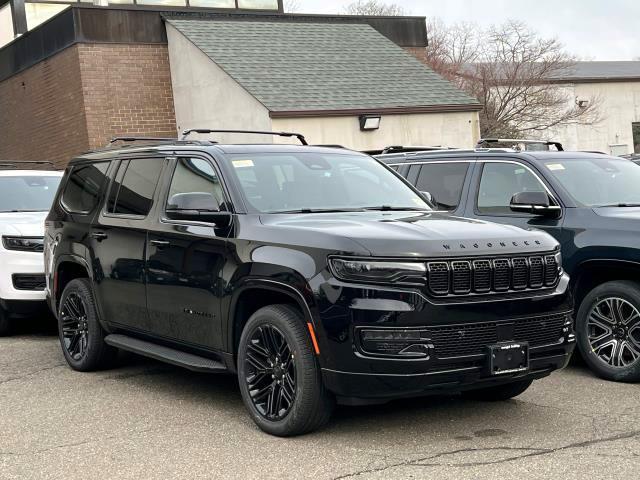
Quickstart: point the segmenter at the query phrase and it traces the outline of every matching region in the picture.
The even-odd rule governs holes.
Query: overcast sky
[[[434,16],[439,17],[447,23],[462,21],[476,22],[481,25],[488,25],[501,22],[510,18],[524,20],[536,29],[541,35],[559,38],[570,52],[586,60],[631,60],[640,58],[640,0],[394,0],[390,0],[386,3],[395,3],[405,8],[409,14],[429,17]],[[297,0],[299,13],[342,13],[342,9],[351,1],[331,0]]]

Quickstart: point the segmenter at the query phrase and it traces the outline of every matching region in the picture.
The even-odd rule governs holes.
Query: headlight
[[[21,237],[3,236],[2,241],[3,247],[8,250],[22,251],[39,252],[43,252],[43,247],[44,241],[43,237]]]
[[[338,258],[331,258],[330,263],[331,269],[336,277],[345,281],[365,282],[388,283],[392,283],[414,285],[424,285],[426,282],[426,264],[418,262],[379,261],[367,260],[353,260]]]
[[[559,251],[554,254],[555,261],[558,268],[558,273],[560,277],[563,273],[562,262],[562,256],[560,251]]]

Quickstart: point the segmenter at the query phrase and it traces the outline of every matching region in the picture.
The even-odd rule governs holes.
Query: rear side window
[[[439,210],[453,211],[459,206],[462,192],[467,172],[469,167],[469,163],[463,162],[457,163],[433,163],[423,165],[418,176],[416,183],[416,188],[421,191],[430,193],[436,203]]]
[[[98,205],[99,201],[100,190],[106,181],[106,173],[108,168],[109,162],[101,162],[93,164],[73,167],[66,184],[62,196],[62,203],[66,210],[73,213],[90,213]]]
[[[112,214],[146,216],[150,211],[153,204],[153,197],[164,162],[162,159],[149,159],[129,160],[121,162],[110,191],[107,211]]]

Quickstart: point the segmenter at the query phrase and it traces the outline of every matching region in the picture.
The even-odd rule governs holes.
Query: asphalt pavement
[[[77,373],[66,366],[52,327],[40,322],[0,341],[0,479],[126,478],[131,479],[213,478],[236,479],[307,478],[320,479],[491,479],[498,478],[601,479],[637,478],[640,471],[640,385],[610,383],[596,378],[579,362],[538,382],[518,398],[503,403],[485,403],[437,397],[396,401],[380,407],[339,407],[330,424],[320,432],[285,440],[259,432],[245,412],[234,376],[198,374],[131,355],[123,355],[118,369],[94,373]]]

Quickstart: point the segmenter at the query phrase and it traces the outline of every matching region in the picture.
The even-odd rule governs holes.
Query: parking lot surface
[[[134,479],[205,478],[245,479],[250,478],[378,479],[557,478],[568,479],[637,478],[640,465],[640,385],[614,384],[595,378],[580,363],[538,382],[519,398],[503,403],[484,403],[437,397],[398,401],[375,407],[339,407],[330,424],[323,431],[292,439],[273,438],[258,430],[245,412],[234,377],[198,374],[126,354],[117,369],[95,373],[77,373],[67,368],[51,326],[37,325],[0,340],[0,479],[55,478],[129,478]]]

